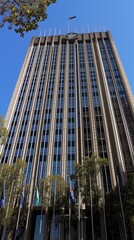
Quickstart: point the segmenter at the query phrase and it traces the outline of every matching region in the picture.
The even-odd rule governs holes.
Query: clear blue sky
[[[134,94],[134,44],[134,0],[83,0],[85,1],[77,0],[57,0],[57,3],[50,6],[47,11],[48,15],[47,20],[39,24],[38,30],[32,31],[26,34],[24,38],[19,37],[16,33],[7,29],[7,26],[0,30],[0,114],[5,116],[16,82],[28,48],[30,41],[32,36],[39,36],[41,33],[44,34],[46,28],[46,34],[48,34],[51,27],[51,35],[53,35],[56,28],[57,35],[61,30],[61,34],[67,33],[68,29],[68,17],[76,15],[78,17],[74,20],[70,21],[70,31],[76,31],[79,33],[88,32],[88,28],[91,32],[95,31],[99,31],[110,30],[114,40],[127,75],[131,87]]]

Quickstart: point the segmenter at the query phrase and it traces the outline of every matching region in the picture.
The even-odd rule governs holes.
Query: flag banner
[[[72,204],[75,204],[76,202],[76,201],[72,187],[70,185],[70,199]]]
[[[38,188],[36,188],[35,197],[35,206],[38,206],[39,204],[39,195]]]
[[[20,208],[22,208],[24,200],[24,196],[25,188],[23,186],[21,195],[20,200]]]
[[[76,18],[76,16],[71,16],[73,17],[69,17],[69,20]]]
[[[5,207],[5,182],[4,180],[3,186],[1,198],[0,203],[0,208]]]

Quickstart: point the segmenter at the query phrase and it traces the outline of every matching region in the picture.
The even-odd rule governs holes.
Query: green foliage
[[[6,142],[8,135],[8,131],[4,126],[4,120],[2,116],[0,114],[0,143],[1,145],[5,145],[6,143]]]
[[[18,159],[16,163],[16,164],[9,165],[8,163],[2,164],[0,166],[0,186],[2,186],[2,184],[4,181],[5,179],[6,183],[6,187],[8,188],[9,187],[10,189],[12,181],[14,180],[14,185],[15,183],[14,187],[15,186],[22,181],[22,180],[24,176],[24,174],[25,162],[19,159]]]
[[[116,225],[118,220],[120,219],[121,215],[121,210],[119,198],[119,192],[117,187],[113,190],[111,190],[108,194],[107,192],[106,199],[106,210],[108,217],[108,221],[109,219],[110,224],[114,225],[112,226]]]
[[[87,204],[86,205],[86,206],[90,206],[91,204],[91,192],[92,190],[92,195],[94,211],[95,209],[98,210],[101,206],[101,191],[98,187],[97,182],[97,176],[100,171],[101,166],[103,166],[107,164],[107,159],[101,158],[94,154],[90,157],[85,156],[83,160],[82,158],[82,164],[76,163],[75,166],[75,172],[73,176],[72,174],[72,179],[76,180],[75,181],[75,194],[78,198],[78,190],[79,188],[82,195],[83,203]],[[91,190],[90,187],[90,180],[91,182]]]
[[[6,23],[8,24],[8,28],[10,29],[14,28],[15,32],[21,34],[19,35],[24,36],[24,32],[29,32],[27,31],[33,30],[38,28],[38,23],[41,21],[45,20],[47,17],[46,10],[49,5],[56,2],[56,0],[1,0],[0,3],[0,27],[3,27],[5,24]]]
[[[7,224],[7,229],[6,234],[9,235],[9,238],[13,239],[15,227],[17,222],[17,218],[19,209],[20,199],[22,191],[22,183],[24,179],[24,176],[25,162],[19,159],[18,159],[16,163],[11,165],[7,164],[1,164],[0,167],[0,195],[1,195],[4,182],[5,180],[5,194],[6,192],[5,199],[5,208],[1,208],[0,211],[0,229],[3,225]],[[22,233],[24,232],[25,225],[27,214],[27,201],[25,201],[24,200],[23,208],[22,206],[19,224],[19,228]],[[26,200],[27,197],[29,192],[29,186],[25,184],[25,200]]]
[[[57,175],[52,175],[50,176],[49,176],[45,179],[40,179],[39,188],[39,193],[41,204],[43,207],[43,208],[47,210],[49,206],[50,207],[53,207],[54,203],[54,199],[55,201],[55,205],[59,207],[61,207],[65,204],[65,200],[66,198],[65,194],[68,188],[68,186],[64,180],[65,179],[61,176]]]
[[[18,197],[16,201],[15,207],[13,208],[10,207],[9,209],[10,219],[8,215],[8,222],[6,222],[7,224],[7,234],[6,234],[9,238],[14,239],[15,233],[15,229],[17,221],[18,214],[19,210],[19,202],[22,190],[22,188],[19,188],[19,193]],[[23,239],[25,228],[25,226],[27,218],[28,202],[26,200],[27,196],[28,198],[29,190],[29,185],[25,185],[25,200],[22,207],[20,215],[18,230],[19,228],[19,237],[23,237],[21,238]]]
[[[125,214],[130,220],[133,225],[134,225],[134,173],[130,173],[129,172],[127,181],[123,189],[123,196],[124,208]]]
[[[129,219],[132,225],[134,225],[134,173],[129,173],[127,177],[127,179],[126,183],[123,187],[121,186],[120,185],[121,194],[121,198],[123,206],[124,216],[125,214],[125,219]],[[120,222],[122,218],[121,211],[121,205],[119,197],[119,191],[118,186],[113,190],[111,190],[108,194],[107,192],[106,201],[106,211],[109,216],[110,216],[109,218],[110,224],[114,226],[115,225],[119,222]]]

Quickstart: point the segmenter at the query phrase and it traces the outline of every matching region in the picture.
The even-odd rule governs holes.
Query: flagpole
[[[81,222],[80,215],[80,186],[79,177],[78,179],[78,239],[80,240],[81,238],[81,227],[80,220]]]
[[[19,205],[19,209],[17,221],[15,233],[15,237],[14,240],[16,240],[18,227],[19,224],[20,214],[21,209]]]
[[[54,201],[53,212],[53,216],[52,229],[52,240],[53,240],[54,224],[55,216],[55,208],[56,194],[56,187],[57,181],[55,180],[54,193]]]
[[[70,200],[70,195],[69,198],[69,240],[70,240],[71,226],[71,213]]]
[[[7,207],[6,216],[6,220],[7,218],[9,207],[10,202],[11,198],[11,195],[12,193],[14,180],[13,180],[11,185],[11,189],[8,203]]]
[[[104,224],[105,236],[105,240],[107,240],[107,230],[106,221],[106,217],[105,204],[105,199],[104,190],[103,177],[102,169],[100,170],[101,176],[102,189],[103,203],[103,210]]]
[[[129,239],[127,237],[127,233],[125,221],[124,211],[123,206],[121,194],[120,186],[119,182],[118,173],[117,174],[117,183],[119,195],[120,205],[121,207],[121,211],[123,223],[124,228],[125,240]]]
[[[69,32],[69,17],[68,19],[68,34]]]
[[[71,209],[70,204],[71,206],[70,197],[70,190],[69,193],[69,240],[70,240],[71,226]],[[69,189],[71,185],[70,177],[69,175]]]
[[[8,214],[9,207],[12,193],[14,180],[13,180],[11,185],[11,189],[9,197],[9,201],[8,202],[6,214],[5,221],[6,221]],[[6,228],[6,224],[4,224],[4,226],[1,240],[4,240],[5,238]]]
[[[42,219],[43,213],[42,215],[43,209],[41,204],[41,217],[40,222],[39,235],[39,240],[40,240],[40,239],[42,232]],[[45,195],[45,178],[44,180],[43,190],[43,194],[42,199]],[[44,214],[45,216],[45,213]]]
[[[15,237],[14,240],[16,240],[18,227],[20,218],[20,214],[23,203],[24,199],[24,185],[22,188],[22,192],[20,198],[19,205],[19,209],[17,221],[15,233]]]
[[[42,233],[42,202],[41,202],[41,215],[40,216],[39,234],[38,234],[38,240],[40,240],[41,234]],[[40,179],[41,179],[41,174],[40,174]],[[44,185],[43,185],[43,190],[44,190]],[[42,197],[44,197],[42,196]],[[41,200],[41,201],[43,201]]]
[[[0,207],[5,207],[5,180],[4,180],[2,194],[1,201],[0,205],[2,206]],[[6,231],[6,227],[5,224],[3,229],[2,236],[3,240],[4,238],[3,239],[4,236]]]
[[[68,34],[69,32],[70,28],[69,30],[70,24],[69,26],[69,21],[77,17],[75,16],[71,16],[73,17],[68,17]]]
[[[91,208],[91,218],[92,232],[92,240],[94,240],[94,223],[93,220],[94,222],[93,215],[93,208],[92,195],[92,191],[91,180],[91,176],[89,177],[90,183],[90,194]]]
[[[42,207],[42,203],[41,206],[41,211],[40,220],[39,231],[39,235],[38,240],[40,240],[41,235],[42,231],[42,210],[43,212]]]
[[[71,182],[70,185],[70,189],[69,202],[69,238],[70,240],[71,226],[70,222],[71,218],[71,209],[70,205],[73,204],[77,203],[76,202],[76,201],[73,190],[71,186]],[[70,178],[69,181],[70,183]]]

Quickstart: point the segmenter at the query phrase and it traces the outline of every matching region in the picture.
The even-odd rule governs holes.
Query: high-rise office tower
[[[6,116],[6,125],[9,130],[9,135],[2,159],[2,163],[6,162],[15,163],[17,158],[25,159],[26,163],[26,181],[30,186],[31,191],[29,203],[33,204],[34,187],[38,184],[39,179],[51,175],[61,175],[67,182],[69,177],[74,171],[74,162],[80,162],[84,156],[90,156],[95,153],[101,157],[108,159],[108,166],[103,167],[103,183],[105,192],[108,192],[117,185],[116,177],[118,174],[120,184],[124,184],[128,172],[134,171],[134,111],[133,96],[130,88],[113,40],[109,32],[83,34],[69,33],[65,35],[40,37],[33,37],[29,48],[17,83]],[[88,240],[90,230],[88,219],[84,227],[84,238]],[[39,214],[35,214],[36,218],[35,231],[34,235],[27,239],[36,239],[37,230],[39,225],[37,219]],[[61,229],[59,226],[59,230],[55,230],[55,239],[65,239],[61,233]],[[109,235],[109,231],[107,231],[107,236],[100,237],[103,239],[116,239]],[[118,239],[123,239],[119,232]],[[76,236],[72,239],[78,239],[76,232]],[[73,236],[73,230],[71,230],[71,236]],[[106,226],[107,224],[107,215],[106,217]]]

